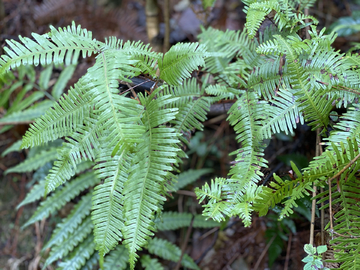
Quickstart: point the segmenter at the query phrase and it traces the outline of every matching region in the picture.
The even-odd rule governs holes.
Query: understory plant
[[[156,238],[152,238],[162,219],[171,214],[161,213],[167,196],[178,189],[177,174],[179,166],[186,155],[184,151],[193,130],[201,129],[212,103],[225,100],[232,101],[227,120],[234,129],[240,147],[230,155],[235,157],[227,178],[217,177],[195,191],[200,201],[204,203],[203,216],[222,222],[226,217],[239,216],[246,226],[250,226],[253,212],[264,215],[277,204],[281,204],[280,219],[292,213],[298,199],[311,194],[314,187],[321,187],[325,190],[315,198],[324,204],[324,209],[330,208],[330,220],[326,228],[331,235],[331,244],[335,252],[335,261],[342,263],[340,269],[359,269],[359,218],[358,201],[360,197],[358,172],[360,168],[359,153],[360,108],[358,104],[360,59],[357,53],[342,53],[330,47],[336,38],[336,33],[325,34],[325,29],[317,30],[317,19],[303,13],[316,1],[248,1],[244,1],[247,20],[244,30],[225,32],[210,28],[201,30],[198,43],[178,43],[165,54],[153,52],[149,46],[139,42],[124,42],[114,37],[107,38],[104,42],[93,39],[90,32],[75,25],[57,29],[51,27],[49,33],[43,35],[33,34],[33,38],[19,37],[20,42],[11,40],[4,49],[7,54],[1,57],[0,64],[1,79],[6,82],[6,75],[20,67],[30,65],[75,64],[80,56],[85,57],[95,56],[95,63],[44,115],[31,124],[21,143],[21,148],[38,147],[33,160],[25,164],[38,172],[40,181],[34,186],[22,205],[46,196],[25,226],[47,217],[75,198],[80,198],[71,212],[55,229],[52,237],[44,248],[51,248],[45,266],[61,258],[58,269],[90,269],[99,262],[102,268],[113,269],[108,264],[114,263],[120,269],[125,268],[127,260],[133,270],[141,249],[147,248],[149,252],[166,259],[167,244]],[[301,172],[292,162],[292,179],[283,179],[274,174],[273,179],[264,186],[262,169],[267,167],[264,151],[268,139],[280,131],[290,135],[299,124],[305,124],[320,132],[325,151],[315,158]],[[154,83],[148,91],[137,92],[120,88],[119,83],[129,83],[141,73]],[[144,254],[140,263],[145,267],[158,269],[158,261]],[[346,110],[335,123],[331,117],[339,108]],[[56,160],[40,158],[47,156],[46,151],[56,152]],[[185,266],[196,270],[196,264],[189,258],[190,264]],[[260,27],[265,19],[271,22],[270,27]],[[335,214],[331,210],[334,205],[340,206]]]

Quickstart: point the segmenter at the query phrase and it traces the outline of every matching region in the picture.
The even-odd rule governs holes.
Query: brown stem
[[[163,48],[163,52],[165,53],[169,50],[170,46],[170,13],[169,0],[164,0],[164,15],[165,31]]]
[[[184,242],[182,246],[180,259],[179,260],[176,265],[175,270],[179,270],[180,268],[181,262],[184,255],[187,244],[189,240],[192,229],[193,224],[194,220],[194,216],[195,217],[193,214],[192,219],[189,226],[187,230],[186,236],[184,240]]]

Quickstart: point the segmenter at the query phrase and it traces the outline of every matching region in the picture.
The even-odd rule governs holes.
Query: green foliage
[[[142,265],[149,269],[159,267],[160,262],[141,253],[142,248],[161,258],[177,262],[181,255],[180,249],[168,241],[152,237],[157,230],[175,229],[190,224],[191,214],[161,213],[167,195],[193,182],[208,171],[202,170],[174,175],[179,169],[193,130],[202,128],[211,104],[220,100],[235,100],[226,119],[234,129],[239,147],[230,155],[235,156],[228,177],[217,177],[195,191],[204,208],[203,215],[212,222],[195,215],[193,226],[202,227],[213,226],[231,216],[239,216],[247,227],[251,225],[253,211],[265,216],[276,204],[281,204],[279,218],[283,218],[293,213],[299,199],[310,196],[313,186],[325,187],[324,192],[316,197],[326,210],[330,205],[339,204],[342,209],[334,214],[334,225],[329,231],[337,235],[331,242],[335,251],[335,259],[342,263],[342,269],[358,269],[360,232],[357,228],[360,214],[357,208],[358,192],[360,106],[356,103],[360,91],[359,56],[351,53],[343,54],[330,47],[337,35],[316,30],[316,18],[302,14],[303,9],[311,6],[315,1],[256,1],[246,0],[247,21],[245,30],[224,32],[210,28],[203,31],[199,36],[200,43],[176,44],[165,54],[152,52],[150,47],[139,42],[124,42],[112,36],[103,42],[92,39],[91,32],[74,25],[56,30],[53,26],[49,33],[43,35],[33,34],[33,39],[20,37],[20,42],[8,41],[7,54],[0,59],[0,77],[3,83],[13,82],[3,93],[6,99],[19,87],[25,85],[15,103],[17,110],[9,108],[9,119],[14,119],[34,102],[44,98],[51,74],[52,65],[67,65],[52,90],[53,100],[58,98],[80,55],[84,57],[95,55],[95,63],[57,102],[45,100],[33,106],[32,110],[47,108],[45,113],[32,124],[23,138],[21,147],[33,149],[28,160],[7,172],[36,170],[38,181],[21,205],[38,200],[43,195],[47,196],[24,227],[53,214],[71,200],[76,203],[71,212],[56,228],[46,248],[51,248],[46,265],[61,259],[59,269],[89,269],[98,262],[103,269],[126,268],[128,262],[133,270],[139,257]],[[320,131],[326,148],[322,155],[315,158],[300,171],[292,161],[293,179],[283,179],[276,175],[266,187],[262,185],[263,175],[260,169],[268,166],[264,157],[265,141],[278,133],[292,134],[300,122]],[[127,82],[138,74],[145,74],[155,82],[150,92],[138,93],[134,99],[119,87],[119,80]],[[22,81],[29,65],[44,65],[38,84],[44,95],[36,93],[23,99],[35,77],[29,68],[30,81],[26,84]],[[197,265],[185,254],[181,263],[187,268],[198,269]],[[337,107],[347,110],[333,125],[333,112]],[[266,17],[272,15],[274,25],[265,29],[259,28]],[[308,26],[310,39],[304,39],[300,30]],[[201,67],[203,75],[190,79],[192,73]],[[46,148],[47,144],[60,138],[62,143]],[[13,78],[18,69],[18,80]],[[18,142],[11,150],[18,148]]]
[[[306,263],[304,267],[304,270],[320,269],[329,270],[329,268],[325,267],[324,267],[321,254],[327,251],[327,246],[322,246],[314,247],[310,244],[306,244],[304,247],[305,252],[308,254],[302,261]]]
[[[157,238],[156,237],[150,240],[149,240],[147,248],[150,253],[158,256],[167,260],[178,262],[180,259],[181,254],[181,250],[176,246],[166,240]],[[190,269],[200,269],[191,258],[191,257],[186,254],[185,253],[181,261],[181,265]]]

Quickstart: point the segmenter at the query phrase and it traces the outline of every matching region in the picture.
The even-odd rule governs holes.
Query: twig
[[[186,236],[184,242],[182,246],[180,259],[179,260],[175,268],[175,270],[179,270],[180,268],[181,262],[184,255],[185,250],[190,237],[195,216],[193,215],[189,226],[187,230]]]
[[[310,238],[309,242],[312,246],[314,242],[314,234],[315,218],[316,204],[316,200],[314,199],[313,198],[312,203],[311,217],[310,232]],[[321,142],[320,137],[321,130],[319,127],[316,132],[316,145],[315,156],[319,156],[320,154],[320,147],[321,149],[320,142]],[[312,197],[314,198],[316,195],[316,187],[317,186],[313,185],[313,190]]]
[[[254,270],[257,270],[263,258],[267,252],[267,251],[271,245],[274,240],[276,236],[275,234],[268,243],[265,248],[262,252],[254,267]]]
[[[288,266],[290,254],[292,239],[292,233],[290,233],[288,241],[287,250],[286,257],[285,261],[284,270],[287,270],[288,268]]]
[[[175,192],[178,194],[189,196],[197,198],[195,197],[197,197],[195,193],[196,192],[184,190],[179,190]]]
[[[327,180],[330,181],[329,183],[332,183],[330,182],[335,179],[339,177],[340,177],[341,174],[356,162],[358,158],[359,159],[360,158],[360,154],[358,154],[354,159],[350,161],[348,165],[347,165],[340,171],[335,175]]]

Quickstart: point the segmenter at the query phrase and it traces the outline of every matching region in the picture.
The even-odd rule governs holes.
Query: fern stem
[[[330,181],[329,183],[330,185],[331,181],[341,176],[342,173],[354,164],[357,160],[358,159],[360,158],[360,154],[358,154],[354,159],[349,162],[346,166],[335,175],[333,177],[329,178],[328,182],[329,181]]]

